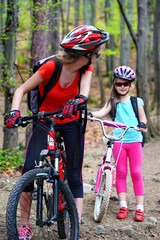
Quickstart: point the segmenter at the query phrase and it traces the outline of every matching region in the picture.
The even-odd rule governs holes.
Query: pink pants
[[[134,192],[136,196],[144,196],[144,186],[141,168],[142,168],[142,145],[139,141],[134,143],[123,143],[121,151],[119,156],[118,163],[116,169],[116,182],[117,194],[124,192],[127,192],[127,182],[126,184],[127,176],[127,156],[129,159],[129,163],[131,176],[133,184]],[[116,142],[115,144],[114,142],[113,153],[115,161],[117,160],[117,156],[118,156],[121,145],[121,143]]]

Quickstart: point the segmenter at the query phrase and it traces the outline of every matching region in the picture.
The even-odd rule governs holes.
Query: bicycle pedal
[[[91,191],[94,191],[95,189],[95,184],[91,189]]]
[[[37,200],[37,192],[33,192],[32,195],[32,200]]]

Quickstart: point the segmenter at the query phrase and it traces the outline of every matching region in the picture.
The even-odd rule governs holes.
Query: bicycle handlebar
[[[49,112],[39,112],[36,114],[28,116],[26,116],[19,118],[16,124],[15,125],[16,127],[20,126],[24,127],[28,124],[31,123],[26,121],[32,120],[39,119],[37,120],[43,119],[48,116],[53,116],[55,118],[63,119],[62,115],[62,111],[63,111],[61,108],[60,110]]]
[[[63,109],[60,109],[56,111],[47,112],[41,111],[43,112],[38,112],[38,113],[33,115],[27,116],[22,117],[17,119],[17,123],[15,125],[16,127],[20,126],[25,127],[31,122],[27,122],[27,121],[32,120],[39,119],[37,120],[43,119],[49,116],[51,116],[55,118],[64,119],[62,115],[63,111]],[[84,110],[86,109],[86,105],[85,104],[81,104],[83,105],[78,106],[78,111]],[[75,115],[77,112],[72,113]]]
[[[139,127],[135,126],[128,126],[124,124],[116,122],[106,120],[102,120],[98,118],[92,117],[90,117],[91,122],[92,121],[96,121],[100,122],[102,129],[103,135],[108,139],[114,141],[118,141],[122,139],[125,134],[128,130],[129,129],[131,128],[136,130],[139,131]],[[114,137],[110,135],[107,135],[104,127],[105,126],[120,128],[123,128],[124,130],[119,138]]]

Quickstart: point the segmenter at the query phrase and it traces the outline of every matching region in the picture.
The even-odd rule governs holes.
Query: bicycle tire
[[[36,184],[39,180],[43,181],[43,191],[44,189],[43,198],[43,218],[44,222],[48,220],[48,216],[51,212],[52,206],[47,206],[54,202],[48,199],[52,199],[53,189],[53,183],[47,182],[48,172],[50,172],[46,169],[33,169],[21,176],[14,186],[12,190],[8,201],[6,213],[6,223],[8,240],[18,240],[18,228],[21,224],[20,219],[21,219],[20,208],[21,206],[21,210],[25,211],[24,206],[20,205],[20,197],[28,196],[24,191],[29,184],[34,182],[34,189],[37,184]],[[79,238],[79,230],[78,215],[74,199],[71,192],[64,182],[59,178],[59,191],[63,197],[66,204],[66,208],[64,208],[68,211],[69,217],[69,231],[67,239],[76,240]],[[49,240],[51,239],[58,240],[59,238],[57,227],[57,223],[56,221],[49,224],[49,225],[45,224],[42,226],[37,226],[36,223],[36,202],[37,204],[36,193],[33,198],[32,194],[32,201],[30,214],[29,223],[31,226],[33,233],[33,239],[41,239],[45,240],[45,239]],[[27,201],[27,198],[24,199]]]
[[[98,194],[96,196],[94,210],[94,218],[95,222],[101,222],[101,221],[105,214],[106,214],[109,203],[111,190],[112,184],[112,175],[111,170],[107,169],[103,172],[105,173],[101,175],[99,190]]]
[[[69,216],[67,211],[65,210],[60,212],[59,213],[59,220],[57,222],[58,232],[59,236],[61,239],[65,239],[68,235],[69,227]],[[63,180],[68,187],[67,177],[66,164],[66,155],[64,151],[63,152],[63,159],[65,159],[65,161],[63,163],[63,171],[64,177],[63,175]],[[63,199],[62,200],[63,202]]]

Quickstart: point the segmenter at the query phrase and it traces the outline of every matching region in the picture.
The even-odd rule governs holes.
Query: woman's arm
[[[90,90],[92,75],[93,73],[91,71],[87,71],[83,74],[82,75],[80,82],[80,95],[83,95],[88,98]]]
[[[21,103],[24,95],[28,92],[33,89],[37,86],[42,82],[43,82],[43,80],[41,76],[38,71],[33,75],[33,76],[28,79],[25,83],[18,88],[16,90],[14,94],[13,100],[12,102],[12,106],[11,110],[19,110],[20,108]]]

